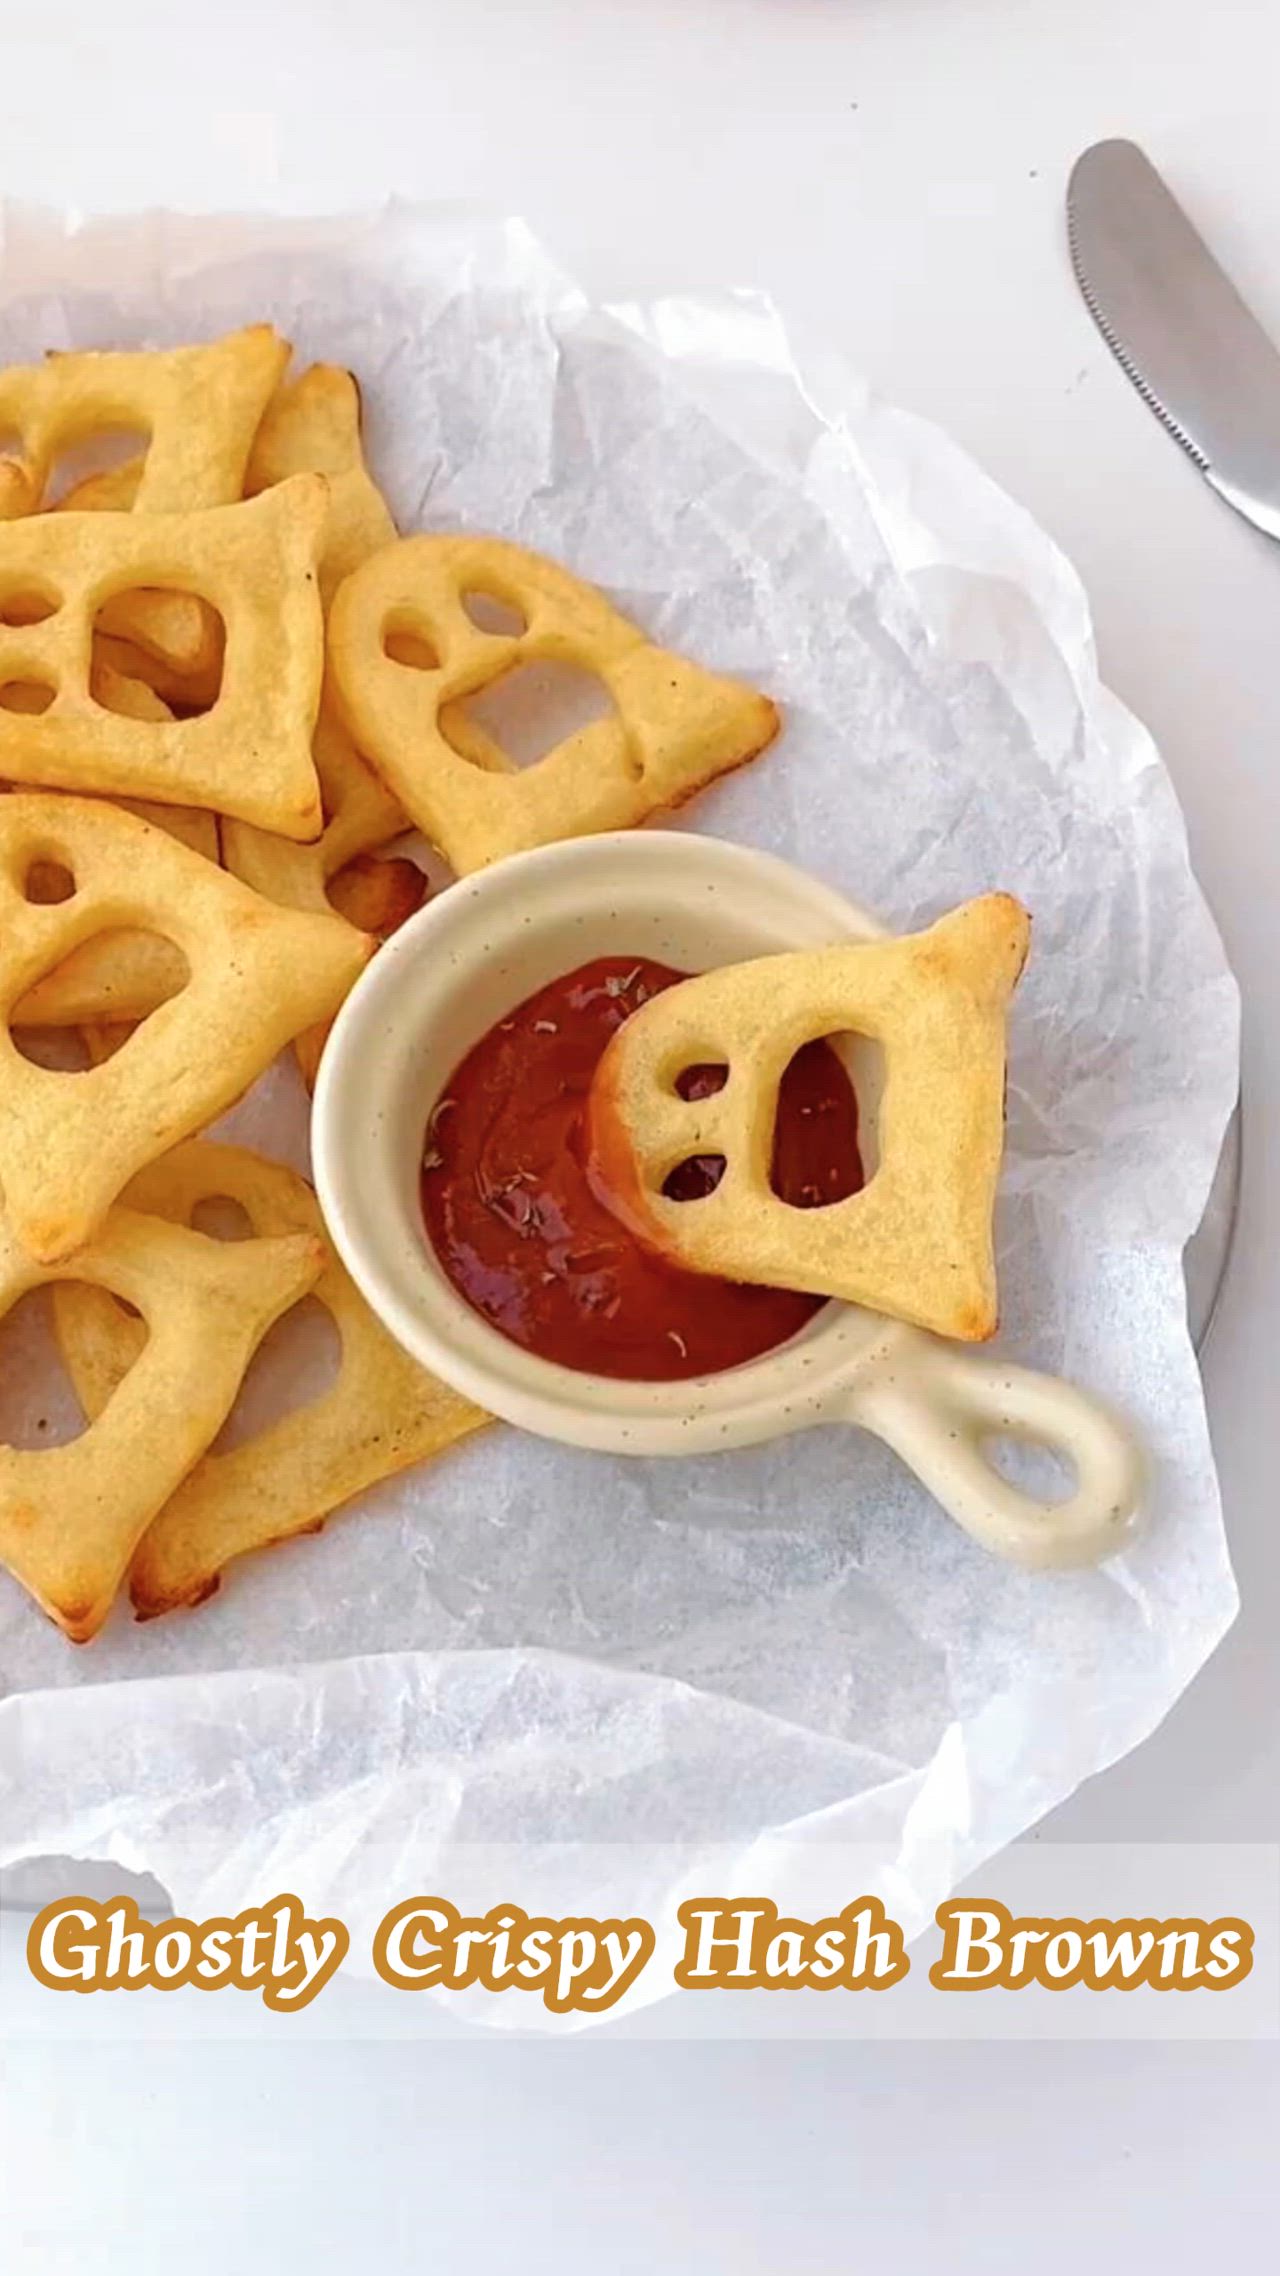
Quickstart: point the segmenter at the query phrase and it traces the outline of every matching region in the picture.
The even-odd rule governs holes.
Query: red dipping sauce
[[[425,1139],[421,1191],[426,1229],[445,1273],[464,1298],[500,1332],[537,1355],[581,1371],[637,1380],[677,1380],[736,1366],[786,1341],[820,1308],[823,1298],[685,1273],[647,1252],[592,1191],[586,1172],[585,1110],[594,1069],[611,1035],[640,1004],[688,975],[648,960],[616,956],[593,961],[547,985],[489,1031],[456,1069],[432,1116]],[[780,1084],[773,1169],[774,1191],[794,1206],[815,1206],[846,1198],[863,1184],[853,1087],[836,1053],[822,1040],[797,1052]],[[717,1163],[682,1163],[667,1191],[689,1199],[713,1189]],[[690,1097],[719,1088],[720,1069],[693,1070],[683,1086]]]

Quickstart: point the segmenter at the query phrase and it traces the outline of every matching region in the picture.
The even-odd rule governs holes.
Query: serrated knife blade
[[[1145,154],[1129,140],[1110,140],[1095,145],[1078,159],[1070,177],[1067,205],[1069,246],[1077,281],[1102,336],[1139,392],[1225,500],[1268,535],[1280,539],[1280,352],[1256,320]]]

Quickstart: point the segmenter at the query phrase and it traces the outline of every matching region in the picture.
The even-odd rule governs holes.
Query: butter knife
[[[1141,395],[1223,498],[1267,535],[1280,539],[1280,356],[1143,152],[1128,140],[1108,140],[1086,150],[1073,168],[1068,191],[1068,231],[1072,263],[1084,298],[1104,339]],[[1230,1256],[1239,1200],[1242,1114],[1238,1100],[1227,1129],[1205,1217],[1184,1251],[1189,1317],[1197,1349],[1204,1349]]]
[[[1133,142],[1109,139],[1088,149],[1072,168],[1067,203],[1070,254],[1080,289],[1104,339],[1141,395],[1225,501],[1270,537],[1280,538],[1280,352],[1259,325],[1145,154]]]

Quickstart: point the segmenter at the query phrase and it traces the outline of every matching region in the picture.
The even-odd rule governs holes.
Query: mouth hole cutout
[[[192,1229],[210,1238],[231,1242],[252,1238],[254,1234],[253,1222],[243,1204],[232,1196],[215,1194],[202,1197],[196,1201],[190,1213],[189,1223]]]
[[[862,1135],[863,1089],[853,1071],[865,1051],[875,1054],[880,1048],[864,1037],[838,1033],[812,1040],[799,1047],[784,1070],[779,1087],[771,1150],[770,1185],[774,1196],[790,1207],[807,1210],[830,1207],[850,1198],[867,1184]]]
[[[63,605],[63,596],[53,588],[29,586],[21,589],[11,589],[0,598],[0,626],[19,629],[40,625],[59,613]]]
[[[78,1440],[88,1427],[61,1355],[54,1328],[52,1288],[45,1286],[28,1292],[0,1320],[0,1445],[27,1452],[50,1451]],[[80,1290],[96,1303],[106,1300],[100,1289],[71,1281],[65,1284]],[[148,1332],[140,1321],[137,1333],[138,1351],[145,1347]]]
[[[186,953],[164,934],[137,929],[110,928],[94,934],[67,953],[56,955],[9,1015],[14,1044],[34,1065],[50,1065],[41,1036],[60,1039],[52,1071],[78,1071],[128,1047],[158,1010],[188,987],[192,969]],[[37,992],[56,980],[63,1002],[49,1005],[59,1024],[40,1017],[42,1007]],[[81,1031],[81,1023],[92,1025],[104,1040],[110,1031],[115,1049],[89,1053]],[[150,1009],[139,1019],[129,1011],[127,989],[142,986]],[[123,1021],[132,1032],[119,1033]],[[67,1057],[78,1048],[84,1056]],[[22,1017],[28,1004],[32,1017]]]
[[[536,766],[562,744],[591,726],[617,719],[616,707],[602,678],[585,667],[555,658],[535,658],[519,663],[471,695],[446,705],[440,715],[440,728],[451,748],[461,757],[490,772],[505,772]]]
[[[39,716],[49,710],[56,698],[57,690],[51,683],[35,680],[11,680],[0,689],[0,707],[11,712],[29,716]]]
[[[111,1059],[130,1041],[138,1026],[143,1022],[86,1022],[82,1031],[89,1050],[90,1063],[95,1066],[102,1064]]]
[[[60,449],[50,470],[42,502],[45,511],[57,507],[68,510],[131,510],[141,467],[134,468],[132,462],[144,460],[152,441],[148,429],[116,425],[103,425]]]
[[[89,690],[98,707],[142,725],[167,723],[170,711],[180,718],[212,709],[221,695],[226,647],[226,622],[215,605],[186,590],[156,586],[137,586],[114,594],[100,603],[92,626],[95,643],[101,636],[110,644],[104,653],[110,656],[120,680],[136,679],[161,698],[168,711],[157,707],[150,713],[145,701],[102,703],[98,687]]]
[[[94,1063],[84,1036],[78,1026],[56,1027],[14,1024],[10,1030],[10,1039],[16,1052],[30,1064],[48,1072],[73,1074],[87,1071]]]
[[[484,633],[519,638],[527,629],[527,618],[523,610],[512,600],[494,592],[479,588],[470,588],[461,593],[461,607],[474,627]]]
[[[1070,1457],[1041,1441],[1024,1438],[1014,1433],[995,1432],[984,1435],[980,1442],[981,1452],[991,1467],[1004,1481],[1030,1497],[1058,1507],[1071,1499],[1078,1487],[1078,1475]]]
[[[342,1361],[342,1340],[331,1313],[315,1296],[302,1297],[268,1332],[252,1359],[234,1404],[209,1452],[223,1455],[255,1439],[289,1415],[308,1407],[326,1395],[337,1381]]]

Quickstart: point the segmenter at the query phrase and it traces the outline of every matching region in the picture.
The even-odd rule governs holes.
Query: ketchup
[[[789,1339],[821,1307],[821,1297],[689,1274],[646,1251],[592,1191],[586,1172],[585,1111],[592,1075],[610,1035],[642,1003],[688,975],[651,960],[619,956],[594,960],[545,986],[489,1031],[456,1069],[431,1117],[424,1143],[421,1194],[426,1229],[446,1275],[468,1302],[505,1336],[540,1356],[586,1372],[639,1380],[675,1380],[734,1367]],[[779,1089],[772,1182],[781,1199],[801,1208],[843,1199],[862,1186],[856,1101],[847,1073],[830,1045],[818,1040],[794,1055]],[[668,1193],[692,1201],[713,1188],[722,1166],[714,1157],[683,1163],[668,1182]],[[725,1079],[722,1068],[691,1069],[680,1085],[687,1096],[707,1095]]]

